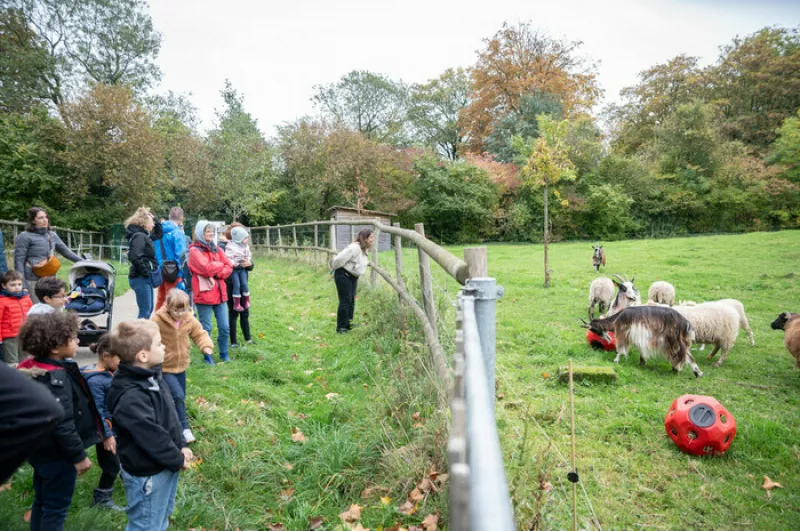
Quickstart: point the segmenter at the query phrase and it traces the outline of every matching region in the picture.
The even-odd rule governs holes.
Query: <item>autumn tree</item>
[[[353,71],[343,76],[337,83],[313,87],[315,91],[312,101],[334,124],[362,133],[366,138],[384,143],[401,144],[405,141],[405,130],[407,115],[407,89],[402,82],[392,80],[385,76],[367,71]]]
[[[473,88],[470,104],[461,115],[462,128],[469,137],[468,145],[471,152],[483,152],[486,141],[496,124],[509,113],[520,113],[523,96],[538,91],[556,96],[563,106],[566,115],[589,110],[601,93],[596,81],[596,69],[594,63],[578,53],[582,42],[553,39],[540,31],[532,29],[530,23],[521,23],[515,26],[504,23],[502,27],[492,38],[485,41],[485,47],[479,51],[477,64],[472,68]]]
[[[153,205],[160,199],[162,170],[164,157],[159,135],[151,126],[149,114],[135,100],[131,91],[124,87],[97,84],[86,96],[75,102],[62,105],[60,111],[66,129],[64,158],[75,175],[65,196],[73,204],[103,210],[100,218],[106,218],[112,213],[120,215],[144,204]]]
[[[484,150],[492,155],[496,160],[504,162],[512,162],[518,155],[512,145],[511,139],[515,136],[533,139],[538,138],[539,134],[537,117],[542,114],[548,115],[554,119],[564,119],[564,108],[559,98],[555,95],[537,90],[531,93],[522,95],[519,104],[519,109],[515,112],[510,112],[498,120],[495,124],[487,138]]]
[[[531,187],[541,187],[543,192],[544,218],[544,266],[545,280],[544,287],[550,287],[550,272],[548,260],[548,252],[550,225],[548,210],[548,205],[551,188],[564,181],[575,180],[574,166],[569,159],[569,149],[565,141],[569,128],[569,120],[555,121],[544,114],[539,116],[539,129],[540,135],[535,141],[528,140],[515,136],[513,140],[522,160],[521,171],[525,183]]]
[[[458,124],[459,115],[469,102],[469,93],[471,89],[470,71],[460,68],[446,70],[439,78],[431,80],[427,83],[412,85],[410,89],[410,99],[409,118],[415,129],[416,134],[423,144],[432,148],[451,160],[456,160],[459,156],[466,136]]]

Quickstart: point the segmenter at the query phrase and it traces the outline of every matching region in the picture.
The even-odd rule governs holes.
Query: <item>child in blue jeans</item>
[[[108,402],[118,440],[118,452],[122,469],[121,473],[126,492],[128,521],[126,531],[163,531],[168,528],[170,515],[173,511],[180,471],[186,469],[193,456],[184,439],[170,390],[162,377],[160,367],[164,360],[164,349],[158,327],[153,321],[141,320],[119,323],[112,333],[111,351],[120,358],[120,365],[111,385]]]
[[[241,312],[250,307],[249,297],[248,272],[242,265],[242,264],[251,262],[251,252],[248,246],[249,240],[249,236],[247,230],[242,227],[234,227],[231,231],[232,240],[225,245],[225,254],[233,266],[233,270],[231,277],[233,292],[233,307],[234,311]]]
[[[64,418],[53,432],[44,438],[28,458],[34,470],[34,500],[31,511],[31,531],[61,531],[71,504],[77,477],[86,472],[92,465],[84,449],[101,441],[101,422],[87,385],[81,376],[78,366],[71,358],[75,355],[78,345],[78,319],[73,314],[57,312],[30,316],[20,331],[19,337],[22,350],[33,355],[17,366],[49,389],[64,408]]]

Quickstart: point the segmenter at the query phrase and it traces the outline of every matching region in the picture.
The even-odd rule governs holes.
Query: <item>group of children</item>
[[[112,497],[114,481],[121,476],[127,499],[128,530],[167,530],[169,516],[173,510],[179,472],[186,469],[194,456],[187,445],[196,440],[188,425],[185,408],[186,377],[192,340],[205,355],[213,351],[213,343],[192,312],[188,294],[175,288],[167,294],[166,303],[151,319],[118,323],[113,331],[102,336],[92,349],[98,355],[95,368],[80,370],[74,359],[78,346],[78,319],[73,313],[58,311],[57,304],[50,305],[51,310],[30,313],[15,337],[21,351],[32,356],[19,362],[18,368],[49,389],[64,408],[64,418],[27,458],[34,470],[34,500],[31,512],[31,529],[35,531],[57,531],[63,528],[78,477],[92,466],[85,449],[95,445],[97,461],[102,470],[92,505],[119,510]],[[45,278],[36,285],[36,293],[45,304],[63,300],[65,285],[54,293]]]

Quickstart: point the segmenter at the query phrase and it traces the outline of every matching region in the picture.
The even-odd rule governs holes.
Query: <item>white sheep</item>
[[[594,318],[594,308],[596,304],[599,309],[600,315],[604,314],[610,308],[611,302],[614,296],[614,284],[611,279],[604,277],[600,277],[591,282],[589,294],[589,308],[588,312],[590,320]]]
[[[675,289],[673,285],[664,281],[657,281],[652,283],[648,291],[648,301],[652,301],[670,306],[673,306],[675,299]]]
[[[750,347],[755,345],[753,330],[750,328],[748,320],[746,316],[743,304],[739,300],[733,299],[722,299],[715,301],[708,301],[710,302],[724,304],[733,308],[737,312],[739,319],[739,327],[748,333]],[[693,301],[680,301],[680,305],[691,306],[697,305],[697,303]]]
[[[719,359],[713,366],[720,367],[727,356],[729,350],[734,346],[739,330],[739,316],[736,310],[729,305],[717,303],[704,303],[696,305],[683,305],[673,306],[672,309],[680,313],[691,323],[695,333],[694,342],[704,344],[711,344],[715,346],[708,358],[712,359],[718,351],[723,350]]]

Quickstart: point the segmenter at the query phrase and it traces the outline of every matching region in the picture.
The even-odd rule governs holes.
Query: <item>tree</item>
[[[352,71],[341,78],[339,83],[314,87],[316,93],[311,100],[336,124],[349,129],[361,132],[366,138],[384,143],[400,144],[404,143],[407,108],[407,89],[403,83],[394,81],[382,75],[364,71]]]
[[[446,70],[440,77],[425,84],[411,85],[409,118],[424,144],[437,150],[443,155],[451,160],[457,160],[465,138],[464,133],[459,127],[458,121],[459,115],[469,102],[469,93],[471,89],[470,71],[461,68],[451,69]]]
[[[568,148],[565,139],[569,129],[569,120],[555,121],[545,115],[540,115],[538,122],[540,136],[534,141],[526,140],[520,137],[515,137],[514,141],[521,158],[524,162],[521,168],[523,178],[528,186],[543,188],[544,213],[544,262],[545,280],[544,287],[550,287],[550,273],[548,261],[549,227],[548,205],[550,189],[561,182],[575,179],[574,167],[568,156]]]
[[[485,150],[485,144],[495,125],[509,113],[520,113],[522,97],[537,91],[554,95],[562,104],[566,115],[589,110],[601,93],[596,81],[595,64],[576,53],[583,43],[554,39],[538,31],[531,30],[530,23],[521,23],[514,27],[505,22],[502,27],[478,54],[478,60],[472,71],[473,84],[472,101],[461,115],[461,126],[469,138],[468,144],[470,151],[479,153]]]
[[[46,80],[53,75],[55,64],[44,45],[43,41],[30,28],[22,12],[16,9],[6,9],[0,13],[0,110],[9,113],[18,113],[25,112],[32,106],[47,98],[47,87]]]
[[[66,128],[66,147],[64,157],[75,176],[65,197],[75,204],[105,212],[100,217],[106,219],[113,214],[119,216],[144,204],[157,204],[163,189],[161,180],[164,157],[163,148],[158,133],[151,127],[149,114],[134,100],[131,90],[123,87],[98,84],[86,96],[75,102],[62,105],[59,109]]]
[[[229,216],[235,221],[245,214],[251,223],[261,223],[270,222],[274,216],[273,209],[280,195],[276,187],[276,176],[274,170],[275,151],[265,140],[257,126],[256,120],[244,109],[243,99],[227,79],[225,87],[221,92],[225,105],[223,109],[217,111],[217,126],[208,136],[210,166],[214,182],[209,191],[213,193],[219,210]]]
[[[800,183],[800,110],[798,110],[797,117],[790,117],[785,120],[783,124],[778,130],[778,137],[772,147],[773,150],[772,161],[785,166],[782,174],[789,180],[795,183]]]
[[[498,160],[504,162],[511,162],[518,156],[512,145],[511,139],[515,136],[534,139],[539,137],[537,116],[544,114],[557,119],[564,119],[564,109],[557,96],[537,90],[531,93],[523,95],[520,101],[518,112],[510,112],[497,121],[487,139],[486,144],[486,151],[492,154]]]

